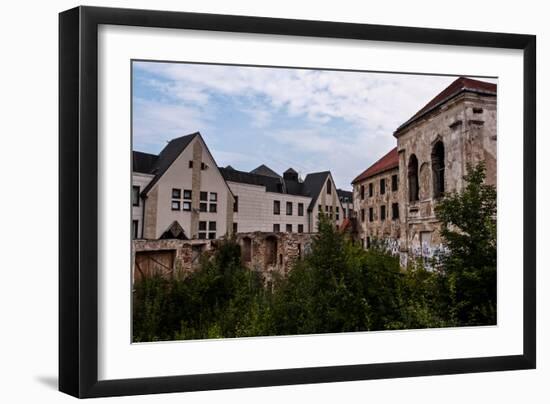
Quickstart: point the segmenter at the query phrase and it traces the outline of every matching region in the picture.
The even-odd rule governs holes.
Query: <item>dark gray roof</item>
[[[232,168],[225,168],[219,167],[220,172],[226,181],[228,181],[253,185],[265,186],[268,192],[278,192],[282,193],[284,190],[284,184],[282,178],[278,177],[257,174],[236,170]]]
[[[305,190],[312,198],[312,199],[308,208],[309,211],[313,210],[318,197],[326,180],[330,175],[330,171],[321,172],[308,174],[304,180],[304,186]]]
[[[182,152],[196,136],[201,135],[197,132],[192,134],[173,139],[165,146],[156,159],[151,167],[150,174],[154,174],[155,176],[147,186],[143,189],[142,195],[146,196],[149,191],[158,181]]]
[[[280,178],[282,177],[270,168],[263,164],[249,172],[252,174],[255,174],[273,177]]]
[[[350,191],[346,191],[341,189],[337,189],[337,193],[340,198],[345,198],[350,202],[354,201],[353,200],[353,193]]]
[[[158,156],[153,154],[146,153],[137,151],[133,151],[132,171],[137,172],[150,174]]]

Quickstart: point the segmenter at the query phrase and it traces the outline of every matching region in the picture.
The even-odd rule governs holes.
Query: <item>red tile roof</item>
[[[492,95],[496,95],[497,90],[497,86],[496,84],[463,77],[459,77],[447,87],[437,95],[421,109],[407,121],[398,127],[398,129],[393,133],[396,134],[427,113],[460,93],[464,91],[469,91]]]
[[[398,157],[397,146],[373,164],[353,180],[352,183],[353,184],[381,173],[388,170],[398,167]]]

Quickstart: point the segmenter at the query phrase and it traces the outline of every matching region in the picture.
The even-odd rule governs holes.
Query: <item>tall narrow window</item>
[[[369,192],[368,190],[369,197],[373,197],[374,190],[373,183],[369,183],[368,188],[369,186]]]
[[[331,194],[332,182],[331,184],[330,178],[327,182],[327,194]]]
[[[398,190],[398,176],[396,175],[392,175],[391,180],[392,193]]]
[[[252,240],[248,237],[244,237],[243,240],[243,247],[242,251],[243,259],[244,262],[250,262],[251,260],[252,244]]]
[[[273,206],[273,214],[278,215],[280,214],[280,201],[275,200]]]
[[[140,187],[138,186],[133,186],[132,189],[132,205],[135,206],[139,206],[139,199]]]
[[[361,221],[364,222],[365,220],[365,209],[361,209]]]
[[[443,142],[439,141],[434,145],[432,152],[431,159],[432,157],[432,166],[433,188],[433,194],[434,198],[438,198],[442,196],[445,190],[444,181],[444,147]]]
[[[298,216],[304,216],[304,204],[302,203],[298,203]]]
[[[374,211],[373,207],[370,207],[369,210],[369,221],[372,222],[374,221]]]
[[[385,194],[386,184],[385,178],[381,178],[383,179],[380,179],[380,193],[381,195]]]
[[[384,205],[383,204],[380,208],[380,220],[383,221],[386,219],[386,206]]]
[[[413,153],[410,157],[408,167],[408,174],[409,196],[409,201],[413,202],[419,200],[419,193],[418,170],[418,161],[416,156]]]
[[[286,215],[292,215],[293,213],[293,206],[292,202],[286,202]]]
[[[399,208],[398,203],[393,203],[392,206],[392,220],[398,220],[399,218]]]
[[[233,211],[236,212],[238,212],[239,205],[238,203],[239,201],[238,196],[235,196],[234,199]]]
[[[137,239],[138,237],[139,221],[137,220],[133,220],[132,223],[132,231],[133,239]]]
[[[361,185],[360,190],[360,197],[362,201],[364,198],[365,190],[364,185]]]

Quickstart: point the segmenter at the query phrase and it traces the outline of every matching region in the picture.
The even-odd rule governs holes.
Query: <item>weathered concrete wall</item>
[[[443,249],[439,230],[440,226],[435,214],[435,207],[439,199],[434,196],[434,182],[432,153],[437,142],[442,142],[444,146],[444,192],[461,191],[465,185],[463,177],[466,173],[467,164],[476,164],[481,161],[485,162],[487,169],[487,183],[496,185],[496,153],[497,147],[496,124],[496,97],[485,96],[469,93],[463,93],[412,125],[404,131],[396,135],[398,144],[400,189],[399,198],[403,207],[401,211],[405,229],[401,233],[402,248],[412,256],[431,257]],[[409,201],[408,165],[413,153],[418,161],[419,200]]]

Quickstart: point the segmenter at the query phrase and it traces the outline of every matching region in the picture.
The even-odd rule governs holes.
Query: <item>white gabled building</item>
[[[317,232],[319,214],[325,213],[336,225],[340,225],[346,216],[334,181],[329,171],[308,174],[303,181],[299,179],[298,173],[291,168],[281,176],[263,164],[250,172],[238,171],[231,167],[219,168],[199,132],[174,139],[168,143],[158,156],[151,154],[134,151],[132,174],[132,229],[134,238],[157,239],[162,238],[213,239],[237,232],[284,232],[307,233]]]
[[[199,133],[193,133],[170,141],[158,156],[137,152],[133,153],[132,197],[133,207],[132,224],[134,237],[147,239],[170,238],[176,235],[180,238],[195,239],[216,239],[232,231],[234,198],[229,187],[220,172],[214,159]]]

